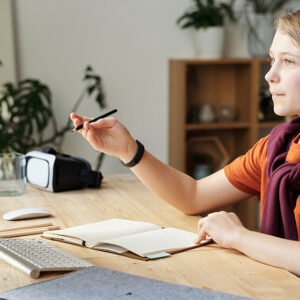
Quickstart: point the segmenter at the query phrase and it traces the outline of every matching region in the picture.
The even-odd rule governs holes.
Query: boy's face
[[[278,115],[283,116],[296,115],[300,115],[300,49],[291,38],[287,35],[277,31],[274,37],[270,50],[271,67],[269,71],[265,76],[265,78],[269,84],[274,104],[274,112]]]

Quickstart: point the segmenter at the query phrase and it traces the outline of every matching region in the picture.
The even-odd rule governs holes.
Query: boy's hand
[[[239,219],[235,213],[222,211],[218,212],[212,213],[203,218],[198,221],[198,237],[195,242],[199,244],[201,240],[207,239],[207,235],[213,239],[217,243],[224,247],[229,248],[233,248],[233,242],[237,237],[241,231],[246,230]]]
[[[78,131],[91,145],[96,150],[107,154],[115,156],[121,159],[125,163],[130,161],[134,156],[136,152],[137,148],[136,142],[130,134],[126,127],[125,127],[117,120],[113,117],[104,118],[92,123],[89,123],[90,118],[79,115],[72,112],[70,116],[75,128],[83,123],[83,128]]]

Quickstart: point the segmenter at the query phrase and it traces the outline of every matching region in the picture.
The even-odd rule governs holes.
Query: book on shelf
[[[127,256],[146,260],[166,257],[172,254],[194,248],[209,243],[211,239],[204,240],[199,244],[193,243],[197,237],[196,233],[175,228],[163,228],[152,223],[115,218],[107,220],[68,228],[59,230],[49,231],[45,231],[42,235],[42,237],[54,240],[78,245],[97,250],[110,252]]]

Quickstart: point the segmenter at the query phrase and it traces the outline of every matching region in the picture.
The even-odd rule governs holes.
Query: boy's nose
[[[268,83],[274,82],[278,82],[280,78],[278,73],[274,67],[272,66],[268,72],[266,73],[265,78]]]

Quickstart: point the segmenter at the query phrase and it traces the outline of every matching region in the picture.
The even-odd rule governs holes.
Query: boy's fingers
[[[92,124],[96,124],[94,125],[97,126],[104,128],[105,126],[105,128],[109,128],[113,127],[116,123],[116,119],[113,117],[108,117],[101,119],[94,123],[90,123]]]
[[[79,115],[73,112],[70,114],[70,118],[74,121],[77,119],[81,121],[82,122],[90,120],[91,118],[84,116]]]
[[[204,229],[203,228],[199,231],[201,232],[198,232],[198,236],[195,240],[194,242],[197,244],[200,244],[201,241],[206,239],[207,237],[207,235]]]
[[[83,119],[83,117],[75,113],[71,113],[70,116],[71,120],[73,121],[77,120],[77,119],[82,121]]]
[[[206,238],[206,233],[204,229],[204,219],[206,218],[200,217],[198,222],[198,226],[197,230],[198,232],[198,236],[195,240],[195,243],[198,244],[204,239]]]

